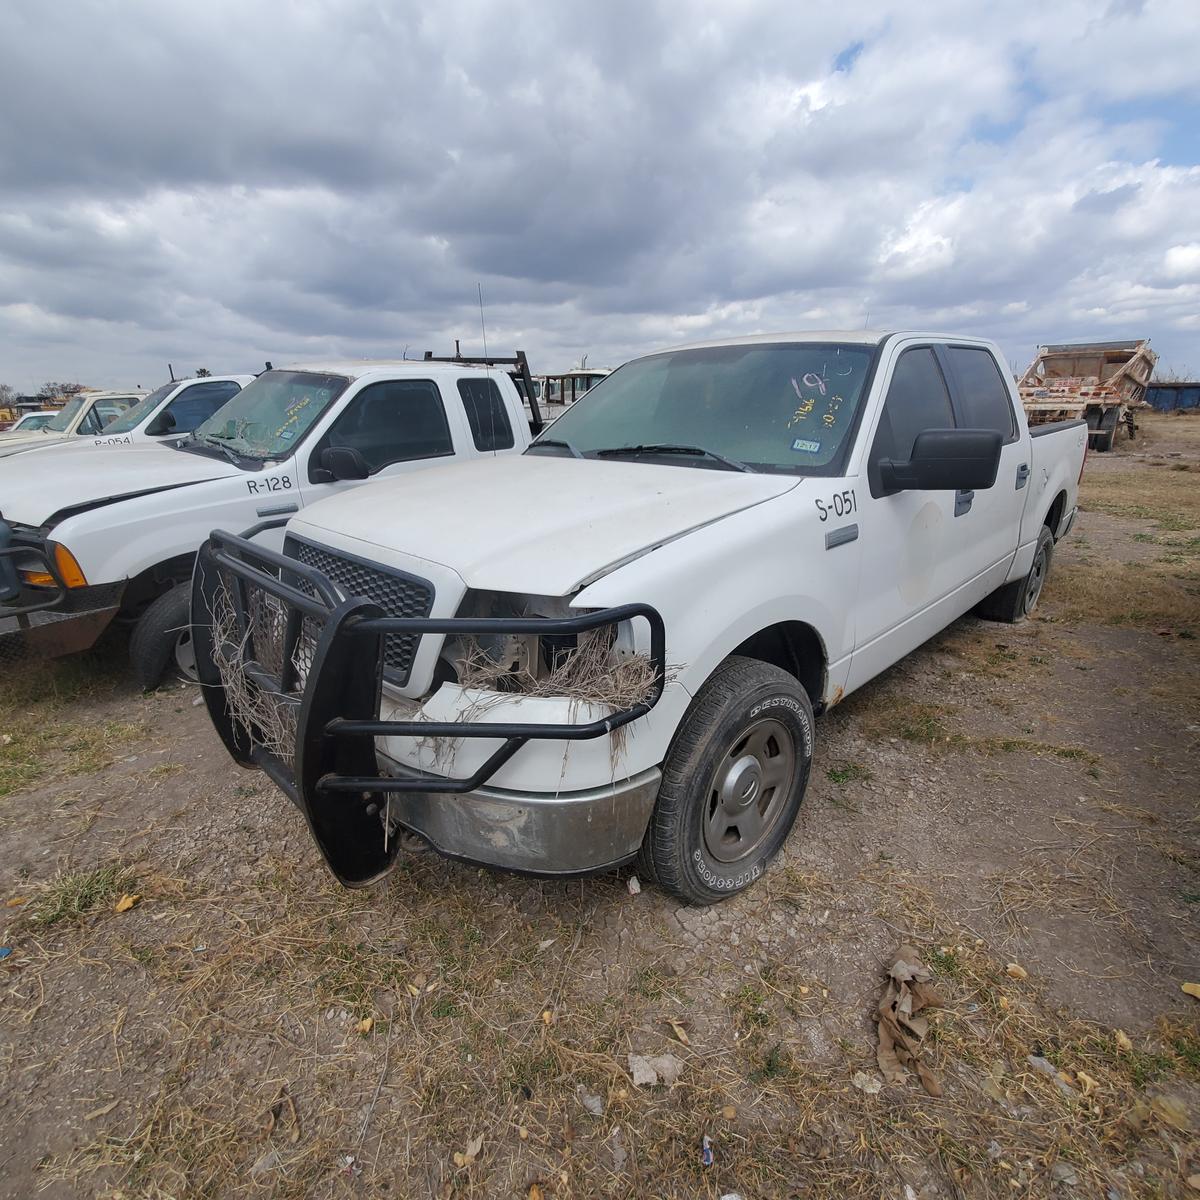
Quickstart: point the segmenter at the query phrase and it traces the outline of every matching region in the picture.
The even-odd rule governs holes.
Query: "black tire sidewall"
[[[719,900],[738,893],[760,878],[788,837],[807,789],[814,747],[814,724],[811,704],[801,685],[790,676],[778,671],[778,679],[764,680],[735,701],[727,704],[699,748],[687,756],[686,794],[678,812],[679,829],[675,852],[688,896]],[[747,858],[735,863],[723,863],[713,858],[705,845],[703,824],[709,784],[719,762],[742,731],[765,716],[777,720],[791,732],[797,757],[797,778],[768,839]]]
[[[142,687],[149,690],[159,686],[167,676],[183,681],[184,677],[176,666],[174,650],[179,628],[190,623],[190,585],[185,583],[177,585],[151,603],[136,624],[130,642],[130,658],[134,673]]]
[[[1041,587],[1032,607],[1028,606],[1028,576],[1022,582],[1022,589],[1020,595],[1020,612],[1023,617],[1027,617],[1036,612],[1046,588],[1052,561],[1054,544],[1053,534],[1047,526],[1043,526],[1039,536],[1034,559],[1030,569],[1030,576],[1036,566],[1038,555],[1044,555],[1045,563]]]

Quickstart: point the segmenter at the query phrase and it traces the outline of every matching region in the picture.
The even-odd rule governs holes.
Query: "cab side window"
[[[363,456],[372,474],[393,463],[453,455],[453,445],[441,396],[435,384],[428,380],[393,380],[370,385],[353,398],[315,448],[310,458],[310,473],[320,465],[320,454],[327,447],[352,447]]]
[[[174,419],[174,424],[169,431],[172,435],[192,432],[196,427],[213,414],[242,389],[236,381],[218,381],[193,385],[187,388],[169,404],[168,409]]]
[[[101,432],[103,426],[120,414],[121,409],[114,405],[104,405],[96,404],[88,412],[81,422],[78,430],[78,434],[97,434]]]
[[[889,386],[869,459],[869,480],[873,496],[882,494],[877,475],[877,464],[882,459],[909,460],[917,436],[926,430],[955,428],[955,421],[948,388],[931,347],[920,347],[905,351],[898,360]]]
[[[1017,432],[1010,393],[991,353],[983,348],[952,346],[947,351],[952,371],[956,378],[958,395],[965,428],[994,430],[1001,433],[1006,443],[1016,440]]]
[[[493,380],[485,378],[461,378],[457,385],[468,419],[475,447],[480,451],[489,452],[512,448],[514,444],[514,438],[503,399],[497,385]]]

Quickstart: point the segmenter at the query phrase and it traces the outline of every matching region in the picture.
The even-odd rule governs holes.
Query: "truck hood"
[[[239,474],[239,470],[229,462],[153,444],[129,447],[120,455],[57,453],[21,455],[0,466],[0,515],[7,521],[39,528],[64,511],[94,508],[125,498],[180,487]]]
[[[73,435],[34,430],[34,431],[0,432],[0,458],[24,451],[45,446],[50,446],[76,440]]]
[[[614,568],[688,532],[781,495],[799,485],[799,478],[644,463],[523,455],[480,460],[420,472],[355,489],[308,506],[290,525],[298,533],[320,543],[323,530],[379,547],[438,563],[456,572],[472,588],[549,595],[568,595]]]

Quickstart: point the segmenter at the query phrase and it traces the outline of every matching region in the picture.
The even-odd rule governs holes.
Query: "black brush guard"
[[[199,678],[210,717],[230,754],[242,765],[261,769],[299,806],[332,873],[346,886],[364,886],[387,872],[395,858],[398,840],[385,827],[381,803],[392,793],[470,793],[481,787],[530,740],[585,740],[603,737],[649,713],[662,696],[665,679],[665,631],[660,613],[648,604],[628,604],[561,619],[523,618],[390,618],[376,602],[345,594],[321,571],[248,540],[257,533],[285,522],[266,522],[241,536],[215,530],[198,555],[192,590],[193,641]],[[638,617],[648,622],[655,681],[649,698],[597,720],[576,724],[398,721],[379,720],[383,666],[383,639],[389,635],[533,634],[575,635]],[[296,705],[294,762],[289,763],[268,749],[231,710],[217,663],[213,633],[213,615],[222,586],[233,603],[240,643],[223,645],[221,654],[239,656],[247,683],[272,694],[276,702]],[[398,778],[379,774],[375,737],[504,738],[503,744],[467,780],[423,775]],[[250,611],[255,590],[282,604],[283,626],[279,671],[268,670],[256,657]],[[302,687],[294,660],[307,621],[319,627]]]

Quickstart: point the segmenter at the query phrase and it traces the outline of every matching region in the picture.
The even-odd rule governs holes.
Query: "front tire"
[[[641,851],[640,872],[686,903],[705,905],[727,899],[757,880],[783,844],[794,823],[807,786],[813,750],[813,713],[807,693],[795,678],[777,667],[750,659],[731,656],[703,686],[686,713],[664,762],[662,783]]]
[[[191,643],[190,606],[190,583],[179,583],[152,602],[138,620],[130,640],[130,657],[134,675],[145,690],[155,689],[168,677],[178,681],[197,682],[194,652]]]

